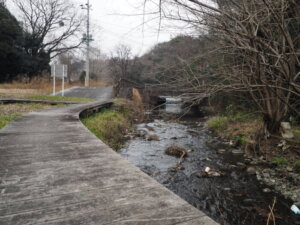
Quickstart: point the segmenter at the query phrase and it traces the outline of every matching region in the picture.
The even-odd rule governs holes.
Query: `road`
[[[72,87],[74,88],[67,89],[65,90],[64,95],[64,96],[69,97],[81,97],[90,98],[96,100],[104,100],[109,99],[113,97],[113,89],[110,87]],[[56,95],[59,96],[61,95],[61,92],[57,92]]]

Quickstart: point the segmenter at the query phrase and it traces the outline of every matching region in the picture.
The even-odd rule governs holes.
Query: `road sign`
[[[62,96],[64,96],[64,78],[68,77],[67,76],[67,69],[68,69],[67,65],[61,64],[54,64],[52,65],[51,66],[51,77],[53,77],[53,94],[55,97],[56,93],[56,78],[58,78],[62,79]]]
[[[67,65],[61,64],[53,64],[51,67],[51,77],[53,77],[61,79],[63,77],[65,77],[66,79],[67,75],[67,69],[68,69]]]

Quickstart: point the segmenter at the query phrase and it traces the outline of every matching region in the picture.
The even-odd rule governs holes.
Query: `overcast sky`
[[[158,35],[159,20],[157,15],[148,15],[144,18],[145,24],[143,24],[143,0],[90,0],[90,4],[92,5],[91,16],[91,28],[93,36],[95,40],[92,44],[94,46],[101,49],[104,53],[109,54],[113,51],[116,45],[123,44],[130,46],[134,55],[141,55],[150,49],[159,42],[167,41],[181,32],[181,31],[170,27],[169,29],[164,28]],[[86,13],[86,11],[81,9],[80,4],[85,4],[88,0],[70,0],[78,4],[78,11],[81,13]],[[147,4],[146,12],[152,12],[158,8]],[[7,0],[8,7],[12,8],[12,0]]]

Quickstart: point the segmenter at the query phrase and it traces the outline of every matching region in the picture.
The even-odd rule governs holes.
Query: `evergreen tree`
[[[22,29],[19,24],[15,17],[11,15],[11,13],[6,9],[4,5],[0,4],[0,82],[5,82],[10,81],[16,78],[16,76],[22,72],[22,66],[24,55],[23,56],[22,41],[23,37],[22,36]]]

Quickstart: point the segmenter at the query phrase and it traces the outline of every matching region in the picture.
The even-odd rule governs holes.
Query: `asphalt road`
[[[104,100],[109,99],[113,97],[113,88],[111,87],[72,87],[74,88],[67,89],[65,90],[64,95],[64,96],[71,97],[81,97],[90,98],[96,100]],[[61,96],[61,92],[57,92],[56,94],[57,96]]]

